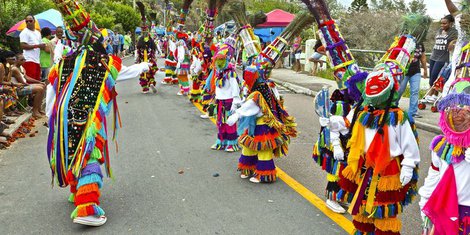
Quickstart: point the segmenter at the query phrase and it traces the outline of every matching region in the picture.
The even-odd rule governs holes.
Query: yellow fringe
[[[376,228],[382,231],[400,232],[401,228],[401,221],[397,218],[387,218],[385,219],[375,219],[374,224]]]
[[[327,181],[330,182],[335,182],[339,181],[340,178],[338,176],[331,174],[327,174]]]
[[[374,223],[374,219],[370,218],[367,217],[360,214],[358,214],[353,216],[353,220],[361,223],[365,223],[372,224]]]
[[[380,177],[377,188],[378,188],[379,191],[393,191],[398,190],[403,187],[402,186],[399,177],[399,175],[393,175],[389,176],[384,176]]]
[[[464,153],[463,148],[458,146],[455,146],[454,144],[454,148],[451,155],[453,156],[457,156],[465,154]]]
[[[350,172],[351,170],[354,174],[358,172],[359,159],[364,152],[365,140],[365,129],[363,125],[358,122],[354,127],[352,131],[352,135],[347,145],[350,149],[348,157],[348,167],[350,167]]]
[[[441,148],[444,143],[445,145],[446,140],[445,142],[445,138],[442,138],[442,140],[438,142],[436,146],[434,148],[434,152],[438,152],[440,148]]]
[[[347,166],[344,170],[343,168],[342,174],[344,177],[345,178],[353,182],[356,182],[356,178],[357,178],[355,173],[352,170],[350,166]]]

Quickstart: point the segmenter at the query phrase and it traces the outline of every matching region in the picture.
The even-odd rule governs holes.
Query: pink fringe
[[[452,130],[448,125],[444,111],[440,111],[440,118],[439,125],[442,129],[443,132],[446,137],[447,141],[451,144],[456,145],[454,146],[466,147],[470,146],[470,129],[464,132],[460,133],[458,133]]]

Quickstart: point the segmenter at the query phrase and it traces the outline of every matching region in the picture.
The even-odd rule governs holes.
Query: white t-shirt
[[[27,28],[25,28],[20,34],[20,42],[22,43],[26,43],[30,45],[37,45],[42,43],[41,40],[41,36],[40,32],[36,30],[32,31]],[[36,49],[27,50],[23,50],[23,54],[26,60],[32,62],[40,64],[40,48],[34,48]]]

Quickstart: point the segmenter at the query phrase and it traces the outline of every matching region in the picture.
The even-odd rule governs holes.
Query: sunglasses
[[[33,20],[25,20],[26,23],[33,23],[35,21]]]

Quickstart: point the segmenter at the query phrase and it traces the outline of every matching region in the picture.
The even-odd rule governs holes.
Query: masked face
[[[218,70],[219,69],[225,69],[227,66],[227,59],[226,61],[225,57],[221,56],[217,58],[216,59],[215,64]]]
[[[458,133],[467,132],[465,131],[470,130],[470,106],[466,105],[459,105],[461,106],[453,107],[449,107],[445,109],[446,121],[449,128]]]
[[[385,91],[390,90],[390,89],[393,84],[393,79],[392,75],[388,69],[388,67],[384,66],[385,67],[380,67],[376,70],[369,74],[369,75],[366,80],[366,87],[365,92],[366,90],[366,96],[373,97],[382,95],[387,92]]]
[[[461,133],[470,130],[470,106],[462,104],[460,105],[456,105],[448,107],[444,110],[445,120],[449,128],[453,131],[457,133]],[[463,94],[470,95],[470,81],[460,81],[462,82],[455,83],[451,91],[459,94]]]

